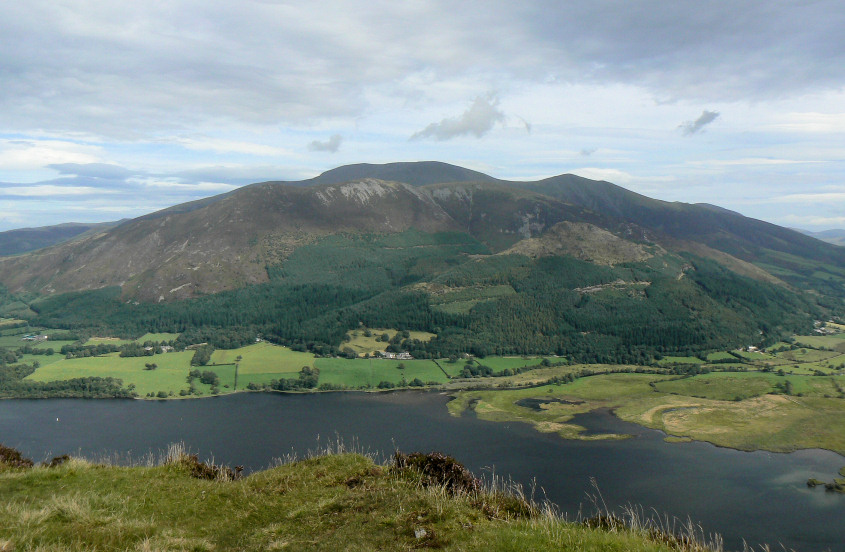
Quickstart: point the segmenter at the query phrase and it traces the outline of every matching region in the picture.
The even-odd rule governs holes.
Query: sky
[[[568,173],[611,182],[659,200],[711,203],[779,225],[817,230],[845,227],[845,2],[836,1],[523,1],[322,1],[304,2],[193,0],[118,2],[111,0],[29,0],[0,3],[0,230],[73,222],[100,222],[129,218],[259,181],[305,179],[342,164],[429,160],[445,161],[506,179],[530,180]]]

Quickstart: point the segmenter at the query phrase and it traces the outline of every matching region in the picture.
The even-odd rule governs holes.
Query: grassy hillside
[[[351,454],[335,454],[292,462],[236,480],[213,479],[213,471],[181,453],[172,453],[162,464],[148,467],[101,466],[72,458],[56,467],[13,468],[0,462],[0,550],[80,551],[171,550],[197,551],[238,550],[338,550],[357,551],[426,549],[496,551],[543,550],[656,552],[674,550],[707,551],[695,541],[681,541],[646,525],[630,530],[622,518],[600,518],[588,523],[566,522],[512,494],[472,489],[474,484],[462,467],[432,457],[406,467],[379,465],[367,457]],[[460,480],[426,475],[427,466],[447,466],[446,474],[459,474]],[[463,481],[463,486],[454,486],[450,481]],[[207,473],[213,480],[198,478]]]

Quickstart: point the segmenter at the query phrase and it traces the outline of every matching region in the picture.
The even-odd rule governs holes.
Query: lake
[[[537,496],[549,498],[571,517],[593,514],[591,478],[595,478],[605,502],[612,508],[628,504],[702,524],[705,531],[723,534],[727,550],[741,549],[743,538],[750,544],[779,543],[802,552],[845,551],[845,496],[805,487],[809,476],[830,481],[845,464],[845,457],[828,451],[810,450],[787,454],[736,451],[701,443],[665,443],[662,433],[619,420],[605,410],[578,417],[578,422],[593,432],[620,432],[635,435],[632,439],[608,441],[566,441],[553,434],[541,434],[525,424],[485,422],[469,414],[459,418],[448,415],[445,395],[429,392],[400,392],[392,393],[332,393],[308,395],[242,394],[198,400],[140,401],[58,399],[0,401],[0,443],[17,448],[37,461],[68,452],[95,459],[104,457],[135,458],[163,450],[169,443],[182,441],[201,457],[254,470],[266,467],[277,458],[294,453],[300,456],[339,441],[362,450],[389,456],[396,448],[406,452],[438,450],[456,457],[479,476],[507,476],[529,488],[534,481]]]

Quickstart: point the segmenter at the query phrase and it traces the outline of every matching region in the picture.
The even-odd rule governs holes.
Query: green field
[[[706,357],[707,361],[711,362],[732,359],[736,358],[728,352],[715,352],[713,353],[709,353]]]
[[[147,333],[135,340],[136,343],[142,344],[148,341],[154,342],[156,343],[175,340],[179,337],[180,333]]]
[[[110,344],[119,346],[134,343],[142,344],[148,341],[156,343],[170,341],[177,339],[180,334],[176,333],[147,333],[136,339],[124,339],[113,337],[101,336],[91,337],[83,344],[87,346],[93,345]]]
[[[211,359],[211,364],[226,364],[233,365],[238,362],[238,390],[245,389],[250,382],[259,385],[268,384],[273,380],[297,378],[303,366],[314,367],[314,354],[292,351],[291,349],[265,342],[261,342],[237,349],[229,350],[215,350]],[[240,361],[236,361],[238,357],[242,357]]]
[[[725,401],[745,399],[762,395],[773,391],[776,383],[783,378],[769,374],[762,374],[758,372],[750,372],[746,373],[711,373],[688,378],[666,380],[655,383],[655,389],[659,392]]]
[[[553,357],[502,357],[489,356],[481,359],[477,359],[478,363],[490,367],[496,373],[500,372],[506,369],[513,369],[540,365],[542,361],[546,358],[551,362],[554,363],[563,361],[565,359]],[[456,364],[462,369],[464,363],[459,360]],[[449,370],[443,362],[440,363],[448,370]],[[461,369],[456,372],[460,373]]]
[[[59,361],[64,360],[64,356],[58,353],[51,355],[36,355],[26,354],[22,356],[19,362],[28,364],[32,364],[37,361],[41,366],[45,366]]]
[[[45,349],[52,348],[57,355],[63,346],[75,343],[74,341],[69,341],[65,340],[59,341],[50,341],[50,340],[34,342],[23,341],[20,335],[14,336],[6,336],[0,337],[0,347],[5,347],[14,350],[27,345],[37,349]]]
[[[662,381],[655,384],[655,389],[660,392],[703,398],[726,401],[747,399],[778,391],[778,386],[784,385],[787,381],[791,383],[793,395],[804,395],[818,397],[837,396],[838,392],[833,382],[836,381],[845,386],[845,376],[824,377],[800,374],[781,376],[774,373],[751,372],[733,373],[713,372],[692,377]]]
[[[122,379],[125,386],[135,384],[137,393],[142,397],[151,392],[156,393],[160,391],[171,392],[178,396],[179,390],[188,388],[186,377],[191,369],[190,362],[194,352],[188,351],[177,353],[170,353],[152,356],[121,358],[115,353],[105,356],[74,359],[65,359],[39,368],[27,378],[38,381],[50,381],[86,377],[110,377]],[[234,365],[201,367],[200,370],[211,370],[217,373],[220,378],[221,392],[230,391],[234,382]],[[210,393],[210,386],[201,384],[197,381],[195,386],[206,395]],[[145,370],[145,363],[155,363],[159,367],[154,370]]]
[[[838,357],[843,356],[841,352],[821,350],[808,348],[800,348],[798,349],[773,353],[779,359],[793,363],[813,363]]]
[[[201,371],[208,370],[216,372],[221,380],[220,393],[234,392],[235,363],[238,364],[237,390],[244,390],[249,383],[268,384],[273,380],[297,378],[303,365],[320,368],[319,382],[352,389],[377,387],[380,382],[387,381],[397,386],[410,382],[416,378],[424,382],[446,383],[449,379],[432,360],[411,360],[316,358],[311,353],[297,352],[285,347],[263,342],[236,349],[214,351],[209,366],[195,367]],[[81,377],[113,377],[122,379],[125,386],[135,384],[136,392],[142,397],[151,392],[164,391],[176,395],[187,386],[185,379],[192,367],[190,363],[194,351],[150,356],[121,358],[115,353],[98,357],[67,359],[60,355],[44,356],[26,355],[26,361],[40,360],[41,366],[28,378],[39,381],[62,380]],[[464,365],[441,363],[449,371],[459,372]],[[157,370],[144,370],[146,363],[157,363]],[[211,387],[197,385],[207,395]],[[503,359],[506,364],[519,363],[514,359]]]
[[[657,362],[661,365],[682,364],[702,364],[705,362],[698,357],[688,356],[665,356]]]
[[[845,334],[834,334],[836,335],[814,336],[795,336],[795,343],[800,346],[806,346],[816,348],[827,348],[841,352],[845,352]]]
[[[50,341],[39,342],[36,345],[35,342],[31,342],[23,341],[23,334],[16,334],[14,335],[10,335],[0,336],[0,347],[4,347],[10,349],[16,349],[22,346],[29,344],[35,346],[41,347],[41,343],[46,343]]]
[[[403,379],[408,383],[417,378],[425,383],[430,382],[444,383],[449,380],[433,361],[429,360],[353,359],[329,358],[319,358],[315,360],[315,365],[320,371],[319,379],[320,383],[327,383],[351,388],[376,387],[381,381],[387,381],[399,386]],[[404,370],[399,368],[400,364],[405,366]],[[445,368],[447,364],[441,363]]]
[[[127,339],[123,339],[112,337],[91,337],[82,344],[86,346],[99,345],[114,345],[119,346],[128,344],[136,342],[135,340]]]

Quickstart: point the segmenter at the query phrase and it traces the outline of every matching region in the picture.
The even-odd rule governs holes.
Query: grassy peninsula
[[[837,392],[845,382],[842,375],[816,376],[754,372],[716,372],[683,377],[650,373],[610,373],[581,377],[565,384],[565,375],[583,368],[613,370],[621,367],[607,366],[568,366],[531,371],[508,379],[499,385],[527,384],[532,386],[518,389],[483,389],[458,392],[449,404],[450,412],[455,416],[470,408],[481,418],[493,421],[521,421],[533,424],[540,431],[557,433],[566,438],[594,439],[625,437],[616,434],[582,435],[584,428],[571,422],[575,415],[600,408],[611,408],[620,419],[667,432],[667,440],[693,439],[742,450],[768,450],[776,452],[788,452],[804,448],[822,448],[845,454],[845,402]],[[562,381],[544,385],[536,384],[554,378]]]
[[[400,550],[423,549],[505,551],[527,550],[626,551],[712,550],[693,540],[673,537],[636,518],[624,519],[605,515],[580,522],[569,522],[513,493],[479,488],[470,474],[443,455],[411,455],[389,465],[376,464],[370,457],[349,453],[331,454],[294,461],[240,478],[237,472],[204,464],[176,449],[156,464],[132,467],[104,466],[73,458],[58,458],[54,466],[28,466],[21,458],[0,463],[0,550],[56,551],[86,550],[178,550],[183,551],[246,550]]]

